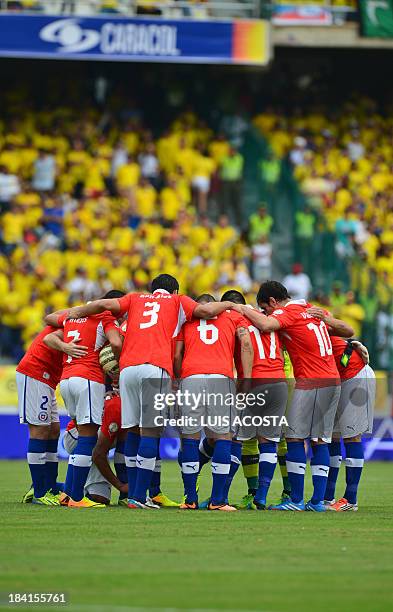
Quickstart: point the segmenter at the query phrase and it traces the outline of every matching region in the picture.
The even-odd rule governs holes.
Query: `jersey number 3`
[[[67,338],[72,338],[72,341],[76,343],[77,342],[80,340],[80,334],[78,330],[72,330],[67,333]],[[72,361],[72,357],[73,356],[69,355],[66,361],[66,363],[70,363]]]
[[[156,302],[146,302],[144,305],[145,309],[141,315],[150,319],[151,320],[141,323],[140,324],[140,329],[145,329],[153,326],[157,323],[158,319],[158,313],[160,309],[160,304]]]

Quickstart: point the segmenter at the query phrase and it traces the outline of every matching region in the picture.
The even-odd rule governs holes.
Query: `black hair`
[[[102,299],[111,299],[120,298],[124,296],[125,294],[125,292],[117,290],[110,290],[104,295]]]
[[[210,294],[204,293],[206,294],[202,294],[196,298],[196,302],[200,303],[203,302],[205,303],[216,302],[216,299]]]
[[[172,294],[179,290],[179,284],[176,278],[168,274],[161,274],[152,280],[151,287],[151,291],[153,292],[158,289],[162,289],[167,291]]]
[[[221,298],[221,302],[226,301],[228,301],[239,304],[246,305],[246,301],[243,294],[240,292],[236,290],[228,290],[223,294]]]
[[[268,304],[271,297],[279,302],[291,298],[285,286],[279,282],[270,280],[266,281],[261,285],[257,295],[257,302],[259,306],[263,303]]]

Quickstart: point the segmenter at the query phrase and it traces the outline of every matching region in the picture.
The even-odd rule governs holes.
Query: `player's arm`
[[[105,311],[110,311],[114,316],[118,316],[120,314],[121,310],[120,304],[117,298],[111,299],[104,299],[96,300],[84,305],[74,307],[69,310],[67,317],[67,319],[76,319],[90,316],[103,313]]]
[[[60,316],[68,312],[70,310],[68,309],[64,309],[62,310],[56,311],[53,313],[47,314],[44,318],[45,323],[53,327],[61,327],[61,323],[59,323],[59,320]]]
[[[254,352],[250,336],[249,330],[245,327],[239,327],[236,332],[236,334],[240,344],[241,354],[241,360],[244,378],[249,380],[252,376],[252,371],[254,356]]]
[[[88,354],[88,347],[81,345],[79,345],[73,341],[69,343],[63,342],[63,331],[59,329],[59,330],[46,335],[43,339],[44,344],[50,348],[63,352],[68,355],[74,358],[78,358],[83,357]]]
[[[111,448],[111,440],[106,437],[102,432],[100,432],[98,438],[96,446],[93,450],[92,459],[95,464],[104,478],[118,490],[122,492],[128,492],[128,485],[120,481],[112,470],[108,460],[108,453]]]
[[[112,327],[106,330],[105,334],[111,346],[115,358],[119,361],[120,356],[122,348],[123,342],[122,338],[117,328],[112,328]]]
[[[198,304],[195,308],[193,312],[193,317],[203,319],[210,319],[217,316],[226,310],[232,310],[234,305],[232,302],[225,301],[223,302],[212,302],[205,304]]]
[[[181,373],[182,363],[184,352],[184,341],[180,340],[178,340],[177,342],[176,340],[174,359],[174,374],[176,378],[180,378]]]
[[[270,332],[279,330],[281,326],[278,320],[274,317],[268,316],[260,312],[255,309],[241,306],[241,313],[249,319],[252,323],[252,324],[263,332]]]
[[[307,313],[321,320],[328,326],[330,334],[346,338],[351,338],[354,334],[354,329],[348,324],[340,319],[336,319],[328,312],[322,308],[316,307],[312,307],[307,309]]]
[[[351,342],[354,349],[360,356],[365,364],[369,364],[369,353],[367,347],[364,345],[359,341],[352,340],[354,341]]]

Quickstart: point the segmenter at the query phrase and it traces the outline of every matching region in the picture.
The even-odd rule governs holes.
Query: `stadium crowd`
[[[391,113],[382,113],[374,100],[365,97],[343,104],[337,112],[321,106],[309,107],[302,111],[298,108],[291,114],[275,108],[255,116],[254,123],[270,143],[273,160],[289,159],[304,198],[305,206],[296,213],[295,228],[300,258],[307,268],[312,267],[312,243],[320,239],[319,227],[335,236],[335,258],[342,271],[348,270],[347,281],[352,291],[346,293],[345,282],[336,282],[329,295],[318,296],[322,304],[329,306],[337,316],[341,316],[343,307],[349,312],[357,334],[361,331],[362,321],[377,322],[377,344],[381,347],[386,344],[386,319],[393,303],[392,283],[393,279],[393,249],[392,212],[393,208],[392,145],[393,122]]]
[[[209,290],[217,295],[230,285],[249,292],[254,284],[248,267],[249,248],[240,236],[241,224],[240,204],[243,158],[223,136],[215,134],[190,111],[179,116],[162,136],[156,139],[137,117],[121,122],[92,110],[78,117],[67,107],[51,112],[30,113],[2,126],[0,138],[0,285],[5,296],[1,306],[1,344],[3,353],[16,359],[38,331],[46,308],[62,308],[65,304],[83,301],[104,294],[109,285],[128,290],[145,288],[149,278],[163,269],[177,274],[184,290],[196,295]],[[264,246],[271,226],[254,221],[253,240],[257,245],[255,272],[258,282],[268,277],[271,246]],[[237,226],[230,223],[227,208]],[[209,211],[207,197],[210,192]]]

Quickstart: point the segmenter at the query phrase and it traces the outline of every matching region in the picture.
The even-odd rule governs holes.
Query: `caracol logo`
[[[39,34],[40,38],[46,42],[57,43],[61,46],[57,47],[57,51],[73,53],[90,50],[99,44],[100,40],[100,33],[94,30],[81,28],[76,19],[64,19],[53,22],[42,28]]]
[[[162,24],[149,24],[128,22],[105,22],[95,30],[80,26],[80,20],[72,18],[57,20],[42,28],[39,34],[42,41],[58,44],[56,51],[60,53],[75,53],[89,51],[97,47],[98,53],[105,55],[160,56],[176,56],[181,55],[181,51],[177,48],[177,26]]]

